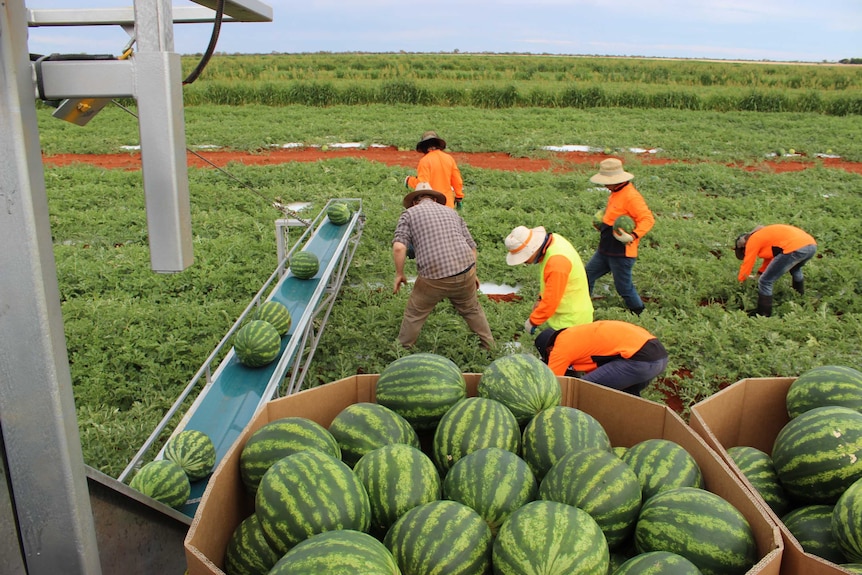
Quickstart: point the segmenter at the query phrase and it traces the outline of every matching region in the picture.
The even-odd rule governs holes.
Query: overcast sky
[[[273,8],[273,23],[223,23],[216,50],[223,53],[380,52],[498,52],[822,62],[862,56],[862,0],[599,0],[437,0],[255,0]],[[39,54],[64,53],[119,54],[130,38],[119,26],[88,26],[80,27],[30,27],[28,51]],[[212,24],[176,24],[174,52],[189,54],[205,52],[212,29]],[[24,0],[27,9],[86,8],[132,6],[132,0]],[[174,0],[173,6],[195,6],[190,0]]]

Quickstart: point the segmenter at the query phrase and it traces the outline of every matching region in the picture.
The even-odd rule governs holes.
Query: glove
[[[529,318],[525,321],[524,328],[524,330],[530,334],[530,336],[534,334],[538,326],[532,324]]]
[[[616,240],[626,245],[631,243],[634,241],[634,237],[630,234],[621,229],[613,229],[613,235]]]
[[[460,211],[462,208],[462,200],[458,199],[460,200],[456,200],[455,203],[456,210]]]
[[[411,176],[407,175],[404,180],[404,184],[405,188],[409,188],[409,180]]]

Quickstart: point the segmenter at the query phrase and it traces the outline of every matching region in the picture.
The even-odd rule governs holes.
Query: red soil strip
[[[342,157],[361,158],[390,165],[415,168],[420,156],[413,150],[403,151],[393,147],[373,147],[368,149],[352,148],[330,149],[326,151],[316,148],[273,149],[254,153],[230,151],[207,151],[187,154],[189,166],[206,168],[216,166],[224,169],[231,161],[249,165],[267,165],[291,162],[311,162]],[[533,172],[550,170],[557,171],[567,171],[573,165],[587,164],[597,166],[601,160],[607,158],[605,154],[577,152],[548,152],[546,158],[516,158],[502,152],[480,153],[452,152],[453,156],[460,165],[467,165],[478,168],[512,171]],[[139,152],[100,155],[90,154],[60,154],[42,157],[45,165],[64,166],[79,163],[110,169],[139,170],[141,166],[141,157]],[[739,167],[749,171],[765,171],[774,173],[793,172],[820,166],[862,174],[862,163],[845,161],[839,158],[809,158],[804,161],[784,158],[765,160],[757,164]],[[637,158],[643,164],[664,164],[678,161],[645,154]]]

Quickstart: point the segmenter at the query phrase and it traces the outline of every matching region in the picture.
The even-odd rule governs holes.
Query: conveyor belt
[[[288,270],[279,279],[266,298],[280,302],[288,308],[292,319],[290,330],[282,339],[282,348],[278,359],[265,366],[253,369],[239,363],[232,346],[174,430],[172,436],[184,430],[197,430],[207,434],[215,445],[217,465],[258,410],[284,388],[285,380],[289,378],[286,394],[299,390],[304,369],[300,361],[310,362],[319,334],[314,335],[315,329],[322,330],[322,325],[314,327],[313,320],[323,312],[327,315],[347,270],[364,223],[364,216],[360,209],[355,210],[349,222],[341,226],[334,225],[325,217],[319,216],[314,222],[319,222],[313,233],[301,249],[314,253],[319,258],[320,266],[318,273],[311,279],[298,279]],[[206,486],[208,477],[192,483],[192,492],[188,502],[178,510],[193,517]],[[231,331],[237,329],[246,315],[254,306],[250,305]],[[153,441],[160,434],[154,433]],[[300,247],[295,246],[291,254]]]

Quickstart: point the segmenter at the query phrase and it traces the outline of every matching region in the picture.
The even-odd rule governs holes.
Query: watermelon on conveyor
[[[177,508],[183,505],[189,498],[191,491],[191,485],[188,477],[178,463],[165,459],[150,461],[142,467],[128,484],[134,489],[170,507]]]
[[[181,466],[192,482],[207,476],[214,469],[216,458],[216,452],[212,441],[207,434],[198,430],[184,430],[169,440],[164,449],[164,458],[175,462]]]
[[[274,300],[270,300],[260,304],[249,317],[253,320],[262,320],[271,323],[277,330],[280,336],[286,335],[291,327],[292,319],[288,308],[280,302]]]
[[[277,358],[281,350],[281,337],[278,331],[271,323],[261,320],[251,320],[235,332],[233,343],[235,352],[239,362],[248,367],[259,367],[269,364]]]
[[[306,251],[300,251],[292,256],[289,261],[291,274],[300,279],[312,279],[319,270],[319,259],[314,253]]]
[[[342,202],[336,202],[331,204],[327,209],[327,215],[330,221],[335,225],[340,226],[346,224],[350,219],[352,213],[348,205]]]

